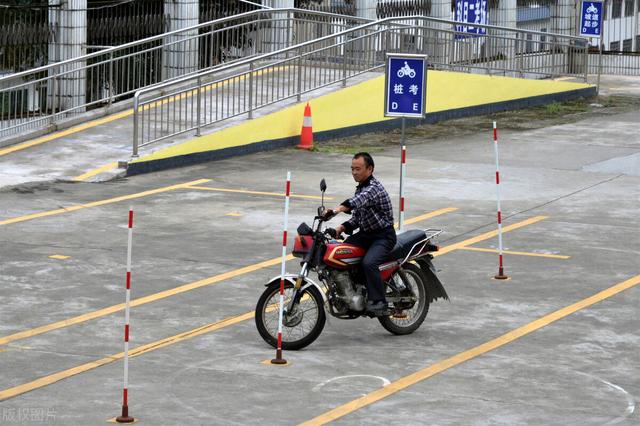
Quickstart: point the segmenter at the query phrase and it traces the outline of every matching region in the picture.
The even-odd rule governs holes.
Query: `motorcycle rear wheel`
[[[307,346],[317,339],[324,327],[326,320],[323,297],[318,289],[312,286],[305,289],[297,306],[298,311],[292,315],[285,312],[282,330],[282,350],[298,350]],[[280,283],[275,282],[267,287],[259,299],[255,311],[255,318],[256,326],[260,335],[267,343],[276,348],[277,344],[279,313]],[[284,305],[287,306],[293,293],[293,285],[285,281]]]
[[[410,334],[419,328],[426,318],[430,305],[427,287],[424,280],[422,271],[415,265],[408,263],[402,266],[408,281],[402,280],[406,287],[411,288],[417,299],[413,308],[401,312],[407,317],[401,317],[394,314],[387,316],[378,317],[379,323],[388,331],[397,335],[405,335]]]

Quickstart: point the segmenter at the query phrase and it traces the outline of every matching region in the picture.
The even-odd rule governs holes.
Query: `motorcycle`
[[[311,228],[304,222],[298,226],[293,249],[293,256],[302,259],[300,273],[284,275],[284,298],[282,348],[286,350],[296,350],[306,347],[318,338],[325,325],[327,312],[338,319],[353,319],[369,315],[365,310],[367,299],[364,274],[359,265],[366,253],[365,249],[338,241],[334,229],[322,226],[336,215],[331,212],[327,212],[323,204],[326,183],[323,178],[320,184],[322,201]],[[410,334],[419,328],[426,318],[431,303],[439,298],[449,299],[432,263],[433,254],[439,248],[431,241],[443,231],[435,229],[409,230],[397,235],[397,242],[387,259],[379,268],[385,288],[385,296],[389,306],[388,315],[376,316],[381,325],[390,332],[397,335]],[[280,287],[282,277],[278,276],[269,281],[257,304],[255,311],[255,322],[260,335],[270,345],[277,347]],[[319,280],[314,282],[309,276],[311,271],[316,272]]]
[[[408,63],[405,60],[404,65],[404,66],[397,71],[397,75],[399,78],[403,78],[404,76],[408,76],[409,78],[413,78],[417,75],[416,74],[415,70],[409,67]]]

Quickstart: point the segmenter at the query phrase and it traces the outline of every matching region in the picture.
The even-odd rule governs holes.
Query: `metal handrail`
[[[176,84],[180,84],[198,78],[204,77],[214,72],[217,73],[234,67],[248,64],[252,62],[267,58],[273,55],[280,55],[292,51],[317,43],[321,41],[328,40],[354,32],[372,27],[380,26],[388,22],[407,20],[415,20],[419,19],[443,24],[454,25],[469,24],[462,22],[453,21],[437,18],[418,16],[405,16],[401,17],[392,17],[370,22],[357,27],[352,28],[336,33],[305,42],[296,45],[235,62],[234,64],[225,65],[214,70],[210,70],[158,84],[148,88],[138,90],[134,96],[135,99],[145,93],[165,88]],[[542,35],[551,38],[555,37],[583,42],[589,42],[586,37],[558,34],[533,30],[526,30],[509,27],[502,27],[490,25],[474,24],[474,26],[490,29],[518,33]],[[406,25],[399,25],[405,28],[411,29],[411,27]],[[273,11],[286,10],[288,9],[272,9]]]
[[[326,12],[295,8],[281,8],[277,9],[264,6],[265,9],[246,12],[222,18],[188,27],[175,30],[157,35],[111,47],[92,53],[42,66],[0,77],[0,88],[3,82],[9,80],[35,73],[51,70],[76,62],[85,62],[90,59],[123,50],[157,41],[175,35],[208,27],[212,25],[219,24],[255,15],[273,14],[275,12],[296,12],[339,19],[347,19],[353,21],[371,22],[371,19],[348,15],[342,15]]]
[[[527,61],[541,55],[550,55],[554,62],[558,51],[574,49],[586,59],[587,38],[489,25],[477,25],[486,29],[487,35],[463,41],[466,50],[472,49],[474,40],[492,40],[506,45],[514,51],[512,57],[488,57],[479,62],[466,51],[462,52],[460,61],[456,62],[456,36],[464,35],[455,29],[459,22],[421,16],[407,16],[382,19],[272,52],[240,60],[234,63],[139,90],[134,94],[134,120],[133,155],[137,156],[139,147],[192,130],[199,135],[201,127],[248,112],[250,118],[255,109],[294,97],[300,98],[300,94],[341,81],[345,85],[348,78],[383,67],[384,62],[380,61],[349,75],[346,71],[348,62],[358,58],[347,57],[347,44],[355,45],[384,34],[393,37],[401,36],[403,32],[415,34],[422,32],[433,32],[436,37],[432,40],[425,36],[422,42],[450,43],[452,60],[447,63],[438,64],[449,69],[459,69],[469,72],[474,69],[496,70],[502,72],[512,72],[522,76],[529,74],[559,75],[553,68],[554,64],[542,64],[542,68],[552,68],[552,72],[542,72],[527,66]],[[193,94],[197,95],[197,116],[193,124],[172,133],[159,131],[161,136],[144,140],[140,133],[145,124],[150,129],[153,118],[147,114],[145,123],[145,112],[153,108],[155,103],[162,105],[175,101],[180,105],[172,107],[174,116],[183,103],[183,99],[190,98]],[[203,91],[211,92],[214,88],[232,84],[241,79],[249,80],[249,99],[238,99],[238,103],[244,102],[249,105],[248,110],[239,108],[223,118],[203,123],[201,119],[201,96]],[[257,106],[253,105],[253,81],[258,79],[259,72],[277,67],[297,68],[297,87],[294,94],[289,90],[287,94]],[[331,49],[345,52],[333,58],[336,65],[340,60],[344,71],[344,76],[303,90],[301,72],[303,61]],[[522,47],[527,34],[545,35],[551,41],[539,42],[550,47],[549,52],[527,53]],[[454,30],[426,27],[434,23],[443,26],[451,26]],[[499,65],[500,61],[516,61],[518,66]],[[217,79],[213,78],[227,71],[230,76]],[[405,24],[411,22],[423,22],[422,26]],[[313,46],[319,46],[314,50],[304,51]],[[167,121],[160,117],[159,124]],[[155,94],[143,100],[146,95]],[[488,35],[496,31],[498,35]],[[195,108],[191,105],[192,115]]]
[[[357,25],[372,20],[345,15],[293,8],[256,10],[222,18],[128,43],[25,71],[0,77],[0,139],[27,131],[38,130],[56,125],[59,121],[84,112],[87,108],[104,105],[108,106],[134,94],[135,90],[175,79],[184,75],[190,75],[231,63],[228,54],[244,60],[241,55],[252,55],[273,50],[294,43],[293,39],[271,40],[269,36],[275,27],[292,28],[302,22],[319,28],[326,33],[332,28]],[[252,38],[253,43],[248,43],[246,38]]]

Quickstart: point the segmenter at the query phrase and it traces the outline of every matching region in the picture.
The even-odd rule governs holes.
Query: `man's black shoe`
[[[369,300],[367,303],[366,312],[368,315],[376,317],[381,316],[385,316],[390,314],[390,311],[386,302],[382,301],[373,302]]]

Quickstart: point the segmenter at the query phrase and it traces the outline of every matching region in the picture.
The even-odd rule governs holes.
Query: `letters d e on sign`
[[[402,117],[425,118],[427,58],[426,55],[398,54],[387,54],[387,61],[385,75],[385,105],[384,116],[389,117]]]

